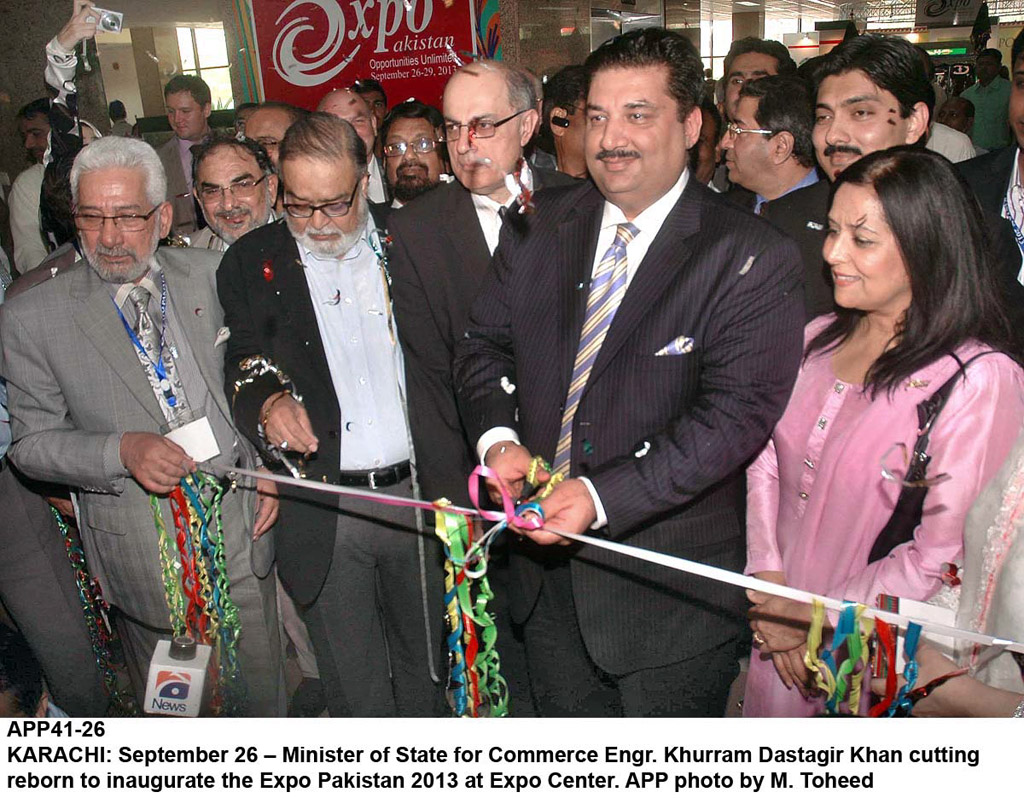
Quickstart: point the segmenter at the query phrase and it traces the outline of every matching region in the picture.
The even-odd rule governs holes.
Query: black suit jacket
[[[268,397],[282,389],[277,379],[270,373],[236,391],[235,382],[242,374],[238,365],[246,357],[262,353],[291,378],[302,397],[319,445],[317,454],[309,460],[305,472],[310,479],[333,482],[337,479],[340,457],[340,409],[299,253],[284,219],[248,233],[227,250],[217,272],[218,293],[231,334],[226,344],[225,365],[226,394],[232,403],[236,425],[257,447],[264,446],[257,432],[261,407]],[[337,521],[336,504],[329,498],[318,498],[308,492],[282,486],[281,521],[281,544],[277,547],[278,573],[296,601],[307,605],[316,598],[331,564]],[[370,209],[379,228],[384,226],[384,210],[374,204]]]
[[[609,525],[598,533],[618,540],[739,571],[744,564],[743,467],[762,448],[787,402],[801,357],[803,320],[800,259],[795,245],[769,224],[737,208],[692,179],[637,269],[598,356],[574,418],[571,475],[590,477],[605,508]],[[516,429],[528,450],[549,459],[553,456],[583,320],[604,199],[592,184],[550,191],[540,199],[526,236],[503,235],[486,283],[473,306],[466,338],[457,345],[453,376],[471,441],[497,425]],[[730,641],[741,632],[745,600],[740,591],[707,580],[583,546],[571,559],[575,607],[588,652],[600,667],[613,674],[673,663]],[[529,547],[521,541],[514,553],[513,612],[520,621],[533,611],[544,561],[562,556],[561,547]],[[675,357],[655,354],[680,335],[692,339],[692,351]],[[502,376],[518,387],[511,394],[498,387]]]
[[[1003,204],[1009,185],[1018,149],[1015,145],[990,152],[955,165],[974,192],[985,214],[992,247],[998,268],[997,281],[1006,304],[1006,308],[1020,343],[1024,344],[1024,297],[1024,288],[1017,278],[1022,266],[1022,255],[1010,222],[1002,217]]]
[[[393,213],[388,223],[393,242],[389,254],[395,316],[405,361],[410,423],[417,460],[417,471],[423,495],[433,500],[443,496],[463,505],[468,502],[467,479],[476,462],[460,421],[451,380],[451,365],[455,345],[467,325],[471,303],[483,283],[491,258],[469,191],[456,182],[440,186]],[[536,190],[579,182],[561,173],[533,167]],[[506,226],[518,230],[527,218],[511,209]]]
[[[800,250],[804,276],[804,302],[807,321],[821,314],[833,312],[834,307],[833,287],[823,256],[823,246],[827,228],[827,218],[831,187],[829,181],[822,179],[815,183],[766,203],[761,215],[777,226],[797,243]],[[739,187],[734,185],[725,196],[747,210],[753,210],[755,196],[746,190],[736,191]]]

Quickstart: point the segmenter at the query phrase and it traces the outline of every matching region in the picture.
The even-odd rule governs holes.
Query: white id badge
[[[220,454],[220,450],[215,438],[212,428],[207,417],[203,416],[167,433],[165,437],[183,448],[188,455],[196,462],[205,462]]]

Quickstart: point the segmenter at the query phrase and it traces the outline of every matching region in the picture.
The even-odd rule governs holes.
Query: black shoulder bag
[[[919,425],[917,438],[903,486],[892,514],[885,526],[878,535],[869,554],[868,565],[884,558],[896,547],[911,540],[917,526],[921,523],[923,504],[929,488],[925,481],[930,457],[927,452],[931,429],[946,403],[959,378],[966,375],[966,367],[976,359],[992,352],[981,352],[960,365],[956,373],[928,398],[917,405]]]

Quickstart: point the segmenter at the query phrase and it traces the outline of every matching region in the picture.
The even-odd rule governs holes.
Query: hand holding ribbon
[[[509,495],[522,496],[534,458],[527,448],[512,441],[500,441],[489,448],[484,457],[484,466],[492,472],[485,480],[490,498],[496,503],[503,504]],[[538,487],[549,480],[551,474],[545,469],[539,468],[536,472],[534,487]],[[470,481],[475,481],[476,472]]]
[[[799,647],[805,643],[807,638],[807,628],[811,621],[811,609],[808,604],[756,591],[747,590],[748,598],[756,605],[748,611],[751,629],[763,638],[764,642],[760,646],[762,653],[772,653],[790,651]]]
[[[566,532],[579,535],[585,534],[598,517],[590,491],[580,479],[569,479],[556,486],[548,497],[541,500],[539,504],[543,512],[544,528],[533,531],[524,531],[524,535],[540,545],[570,545],[574,542],[560,534]]]

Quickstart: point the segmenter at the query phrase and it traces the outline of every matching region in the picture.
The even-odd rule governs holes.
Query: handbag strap
[[[908,469],[906,482],[920,482],[925,478],[928,465],[931,459],[927,452],[931,432],[935,422],[943,409],[960,377],[965,377],[967,365],[986,354],[995,354],[994,349],[976,354],[963,363],[955,354],[950,355],[959,363],[958,370],[930,396],[917,405],[918,423],[918,433]],[[901,493],[913,486],[904,484]]]

